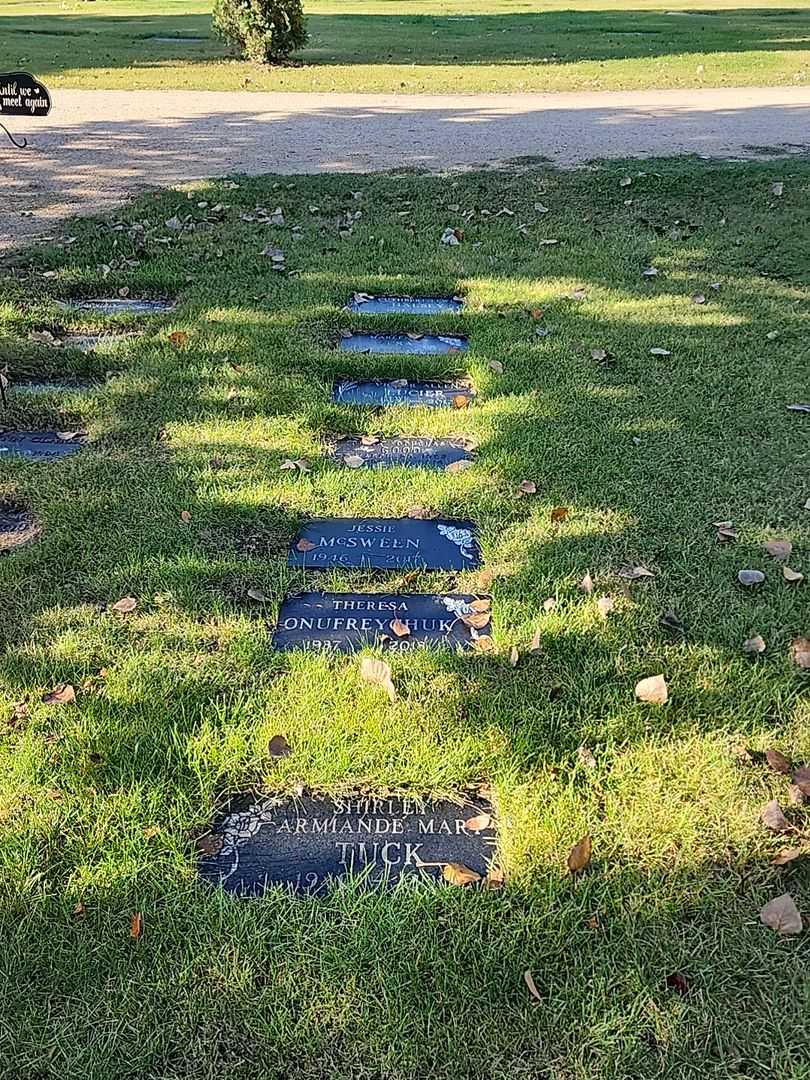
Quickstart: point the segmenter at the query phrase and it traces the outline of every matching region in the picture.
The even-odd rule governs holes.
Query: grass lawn
[[[42,536],[0,561],[0,1078],[155,1080],[264,1077],[291,1080],[728,1078],[807,1080],[808,935],[785,939],[759,923],[760,906],[786,891],[810,911],[808,859],[771,867],[776,852],[807,842],[808,810],[789,802],[789,779],[739,751],[778,749],[800,764],[810,761],[809,675],[790,660],[790,641],[810,631],[806,583],[788,584],[764,543],[791,539],[791,566],[810,575],[808,416],[785,408],[808,399],[806,234],[810,163],[650,162],[623,187],[621,163],[563,173],[540,169],[433,177],[412,175],[242,179],[146,197],[111,219],[73,222],[67,241],[13,256],[0,279],[0,354],[14,377],[96,375],[107,384],[85,393],[12,397],[4,427],[89,431],[89,449],[50,467],[8,457],[0,463],[0,494],[35,513]],[[372,788],[441,795],[481,781],[494,789],[508,886],[496,894],[444,886],[365,895],[345,886],[325,900],[236,901],[195,882],[195,841],[227,791]],[[390,657],[399,701],[358,680],[358,658],[274,654],[267,641],[280,597],[313,579],[285,566],[285,545],[307,516],[398,515],[415,503],[479,522],[494,603],[497,652],[466,656],[431,650]],[[333,343],[356,320],[341,308],[353,290],[465,294],[466,312],[450,323],[472,340],[465,357],[338,356]],[[478,463],[463,473],[339,470],[323,451],[325,437],[347,432],[469,435],[478,441]],[[111,324],[61,310],[54,301],[122,289],[136,296],[178,296],[173,315],[139,323],[146,335],[89,357],[29,341],[29,332]],[[475,380],[479,401],[466,412],[393,409],[381,414],[329,404],[335,375],[432,376],[462,373]],[[393,574],[330,570],[317,583],[332,590],[480,590],[481,573],[422,573],[405,585]],[[586,832],[593,834],[593,866],[574,880],[566,874],[567,851]],[[670,688],[664,707],[635,701],[636,681],[663,672]],[[796,832],[774,835],[758,819],[765,801],[778,798]],[[243,220],[257,205],[284,208],[284,227]],[[46,706],[40,697],[61,682],[76,687],[75,703]],[[270,243],[286,251],[288,273],[274,273],[260,251]],[[626,588],[617,573],[624,565],[645,565],[654,575]],[[672,607],[687,626],[685,637],[663,630],[658,618]],[[736,585],[742,567],[767,572],[759,591]],[[718,545],[711,522],[733,520],[739,539]],[[758,660],[744,656],[741,643],[760,633],[768,647]],[[363,326],[414,328],[414,319],[369,317]],[[268,740],[285,735],[293,754],[271,759]],[[447,225],[466,229],[460,247],[439,244]],[[285,458],[307,458],[308,475],[279,471]],[[139,606],[124,617],[106,607],[127,595]],[[177,214],[198,226],[178,234],[162,225]],[[543,1002],[533,1003],[522,978],[531,969]],[[601,619],[595,598],[612,596],[615,610]],[[129,936],[132,913],[143,913],[143,936]],[[552,528],[551,509],[569,506],[568,520]],[[596,583],[591,597],[577,586],[588,570]],[[360,210],[349,237],[337,225]],[[538,494],[516,493],[529,478]]]
[[[805,85],[810,77],[810,2],[802,0],[785,7],[769,0],[722,0],[708,4],[672,4],[673,0],[638,0],[628,7],[616,0],[554,0],[540,5],[523,0],[316,0],[305,0],[311,37],[300,67],[264,69],[233,59],[224,44],[210,37],[210,3],[200,0],[103,0],[103,4],[81,0],[5,0],[0,17],[0,39],[6,44],[7,67],[29,67],[53,87],[227,89],[417,93],[504,92],[781,85]],[[152,39],[179,36],[206,39],[179,43]]]

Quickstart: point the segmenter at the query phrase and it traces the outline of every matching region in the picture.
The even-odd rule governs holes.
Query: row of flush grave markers
[[[258,897],[275,885],[301,896],[324,897],[339,879],[350,878],[366,889],[418,884],[439,878],[456,885],[500,887],[503,878],[498,866],[495,812],[485,788],[441,800],[364,793],[337,799],[301,793],[294,799],[252,793],[231,798],[198,843],[200,880],[241,897]],[[345,652],[382,641],[399,650],[426,644],[472,647],[489,641],[490,598],[463,594],[369,594],[308,592],[284,598],[272,643],[280,650],[311,648]],[[288,565],[310,569],[333,567],[389,569],[472,569],[481,565],[481,553],[473,522],[445,519],[317,519],[306,524],[289,548]],[[355,437],[341,440],[333,452],[355,467],[417,466],[439,470],[471,458],[466,440],[407,437],[365,440]],[[475,396],[467,381],[341,380],[336,383],[332,397],[336,403],[385,406],[467,407]],[[343,350],[358,352],[452,353],[466,351],[466,338],[441,335],[355,335],[340,339]],[[459,298],[372,297],[360,293],[348,306],[357,313],[457,314],[463,306]],[[79,452],[82,443],[61,441],[56,433],[0,433],[0,449],[42,459]],[[123,311],[122,303],[96,302],[95,311]],[[167,309],[139,302],[138,313]]]
[[[489,599],[465,594],[355,594],[306,592],[284,598],[272,642],[281,651],[304,648],[350,652],[365,644],[384,643],[393,650],[407,650],[427,643],[469,647],[489,645]],[[288,552],[288,565],[305,569],[335,568],[453,570],[475,569],[481,565],[481,553],[474,524],[464,519],[410,518],[331,518],[310,520],[293,541]],[[472,459],[464,437],[440,439],[413,436],[389,438],[340,438],[332,454],[354,467],[417,466],[441,470]],[[475,398],[467,380],[339,380],[333,390],[335,403],[379,406],[412,405],[465,408]],[[463,353],[467,347],[466,337],[437,334],[351,334],[340,339],[343,351],[402,353]],[[358,314],[394,313],[423,315],[458,314],[464,305],[460,298],[371,296],[357,293],[347,308]],[[83,439],[66,440],[53,432],[5,432],[0,435],[0,453],[16,453],[35,458],[63,457],[82,450]],[[109,314],[125,311],[141,314],[170,311],[168,302],[111,299],[80,302],[75,306]]]

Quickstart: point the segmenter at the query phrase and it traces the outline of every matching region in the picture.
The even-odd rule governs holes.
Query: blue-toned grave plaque
[[[354,313],[367,314],[399,314],[416,315],[459,314],[463,308],[463,300],[456,297],[422,297],[389,295],[375,296],[368,294],[358,293],[348,302],[347,309]]]
[[[108,315],[127,314],[144,315],[165,313],[173,310],[177,306],[175,301],[160,299],[137,299],[112,297],[114,298],[93,298],[63,302],[61,306],[74,309],[90,311]]]
[[[427,354],[431,355],[461,353],[467,350],[468,344],[466,337],[429,334],[409,334],[357,333],[340,338],[340,347],[343,351],[359,353],[402,354]]]
[[[350,468],[382,468],[402,466],[442,469],[458,461],[472,461],[473,457],[467,448],[465,440],[460,438],[438,438],[415,436],[402,436],[391,438],[380,438],[373,442],[365,441],[359,437],[347,437],[338,441],[331,454],[341,460]]]
[[[199,844],[202,854],[198,868],[202,880],[241,897],[259,897],[274,885],[283,886],[294,894],[311,897],[324,896],[335,882],[354,877],[362,887],[376,889],[392,888],[402,879],[412,879],[412,884],[437,882],[448,863],[460,864],[484,879],[496,862],[497,835],[492,804],[474,795],[460,797],[460,801],[425,801],[403,796],[371,796],[366,794],[333,799],[309,796],[292,799],[252,795],[235,798]]]
[[[463,594],[372,594],[308,592],[284,598],[272,640],[273,647],[281,652],[311,648],[318,651],[353,652],[365,646],[384,642],[389,650],[401,652],[424,646],[472,648],[477,638],[491,636],[489,598]]]
[[[411,380],[407,379],[387,380],[358,380],[342,379],[335,384],[332,399],[334,403],[367,406],[393,407],[398,406],[440,408],[463,408],[472,403],[475,397],[475,392],[468,382],[460,380]]]
[[[36,459],[54,459],[68,456],[81,450],[84,444],[83,437],[71,433],[41,432],[7,432],[0,432],[0,461],[6,455],[18,455]]]
[[[316,519],[305,524],[291,546],[288,555],[288,566],[321,569],[334,567],[388,569],[434,569],[459,570],[477,568],[481,563],[481,553],[473,523],[465,520],[433,519],[428,520],[404,517],[388,519],[378,518],[340,518]]]

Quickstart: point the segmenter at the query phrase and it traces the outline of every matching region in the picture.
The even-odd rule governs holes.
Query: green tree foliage
[[[259,63],[270,63],[285,59],[306,43],[307,35],[301,0],[215,0],[212,23],[214,31],[223,39],[238,46],[245,57]]]

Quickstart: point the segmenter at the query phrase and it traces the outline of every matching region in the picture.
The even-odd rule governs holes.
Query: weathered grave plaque
[[[449,313],[456,314],[463,309],[463,300],[456,297],[421,297],[388,295],[378,296],[356,293],[346,307],[354,313],[369,314],[389,314],[432,315]]]
[[[398,406],[444,408],[462,408],[471,404],[475,397],[475,392],[467,382],[460,380],[411,380],[407,379],[387,380],[353,380],[343,379],[336,383],[333,390],[333,402],[343,404],[390,407]]]
[[[390,650],[400,652],[424,646],[472,648],[477,638],[491,636],[490,613],[478,609],[491,605],[491,598],[462,594],[373,594],[308,592],[284,598],[272,640],[273,647],[281,652],[308,649],[346,653],[384,641]]]
[[[340,348],[344,351],[362,353],[403,354],[452,354],[466,351],[468,344],[466,337],[426,334],[385,334],[379,333],[363,334],[349,334],[340,338]]]
[[[362,888],[390,889],[400,881],[430,883],[442,879],[443,869],[448,863],[461,864],[484,879],[496,862],[496,834],[492,805],[476,796],[464,796],[460,802],[419,800],[401,796],[354,796],[336,799],[306,796],[294,800],[249,795],[234,800],[201,843],[199,873],[203,880],[242,897],[259,897],[273,886],[281,886],[298,895],[316,897],[325,895],[334,883],[352,877]]]
[[[336,567],[388,569],[411,568],[458,570],[475,568],[481,565],[481,552],[472,521],[440,519],[426,520],[406,517],[397,519],[369,518],[342,518],[316,519],[307,523],[290,546],[287,565],[315,569]]]
[[[95,312],[108,315],[125,314],[145,315],[166,313],[176,308],[176,302],[163,299],[136,299],[112,297],[113,298],[92,298],[67,302],[60,305],[64,307]]]
[[[112,334],[108,333],[96,334],[89,334],[67,333],[60,343],[66,348],[72,348],[85,353],[91,352],[98,348],[106,349],[117,346],[125,342],[130,342],[142,335],[133,333]]]
[[[82,449],[84,442],[83,437],[69,433],[43,432],[7,432],[0,432],[0,461],[6,455],[17,455],[35,459],[51,459],[65,457],[75,453]]]
[[[75,378],[77,379],[53,380],[28,380],[12,383],[12,393],[18,393],[35,396],[51,394],[60,394],[88,392],[98,388],[102,385],[98,380]]]
[[[0,554],[7,553],[35,538],[40,530],[30,512],[20,506],[6,501],[0,503]]]
[[[350,468],[382,468],[402,466],[442,469],[458,461],[472,461],[473,457],[467,448],[466,440],[459,438],[440,438],[409,436],[391,438],[380,438],[372,444],[364,443],[361,438],[347,437],[338,441],[331,454],[341,460]]]

